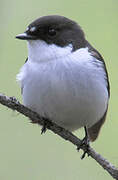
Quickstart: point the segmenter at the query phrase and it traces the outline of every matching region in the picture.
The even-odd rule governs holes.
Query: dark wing
[[[101,128],[105,121],[108,108],[108,105],[106,111],[101,119],[95,124],[91,127],[87,129],[88,131],[89,136],[90,140],[91,141],[95,141],[99,134]],[[95,49],[88,43],[87,42],[89,50],[89,51],[93,57],[94,57],[99,60],[103,62],[104,66],[104,69],[106,73],[106,79],[105,79],[107,83],[105,84],[107,84],[107,88],[109,97],[110,97],[110,88],[108,75],[105,63],[103,58],[99,52]]]
[[[104,60],[100,53],[87,42],[87,45],[89,49],[88,50],[91,54],[91,55],[97,59],[98,60],[102,61],[104,66],[104,70],[106,73],[106,79],[105,79],[107,83],[107,87],[109,98],[110,96],[110,86],[109,81],[108,74]]]
[[[28,56],[25,61],[25,64],[28,60]]]

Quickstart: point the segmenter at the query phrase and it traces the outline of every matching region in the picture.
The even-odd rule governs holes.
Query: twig
[[[2,94],[0,94],[0,103],[5,106],[6,106],[11,109],[16,111],[19,112],[27,117],[29,117],[32,122],[32,123],[36,123],[40,125],[44,125],[45,121],[47,121],[47,128],[54,132],[54,133],[59,135],[60,136],[64,139],[67,140],[78,147],[80,147],[81,143],[81,140],[70,132],[59,126],[52,122],[48,119],[41,117],[40,115],[21,104],[17,101],[15,97],[8,97]],[[99,154],[96,152],[90,146],[89,148],[89,156],[90,156],[94,159],[110,174],[114,179],[118,180],[118,169],[109,162]],[[82,146],[81,148],[84,152],[86,151],[86,147]]]

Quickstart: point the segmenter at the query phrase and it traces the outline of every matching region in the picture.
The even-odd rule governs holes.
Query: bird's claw
[[[85,137],[82,141],[80,145],[80,146],[77,147],[78,152],[81,148],[84,149],[85,149],[83,155],[82,153],[81,159],[84,159],[87,153],[88,157],[89,155],[89,139]]]
[[[85,132],[86,133],[85,136],[81,142],[80,146],[77,147],[78,152],[80,149],[84,149],[84,153],[82,154],[81,159],[84,159],[87,153],[88,157],[89,155],[89,151],[90,141],[87,133],[87,129]]]
[[[16,103],[20,103],[19,102],[14,96],[11,96],[10,99],[11,100]]]
[[[48,122],[45,120],[43,126],[41,130],[41,134],[45,133],[47,129]]]

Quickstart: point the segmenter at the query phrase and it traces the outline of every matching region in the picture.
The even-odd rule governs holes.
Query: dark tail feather
[[[99,134],[101,128],[104,123],[106,118],[107,110],[106,111],[102,118],[95,124],[91,127],[86,130],[88,130],[88,134],[90,139],[91,142],[92,140],[92,142],[96,140]]]

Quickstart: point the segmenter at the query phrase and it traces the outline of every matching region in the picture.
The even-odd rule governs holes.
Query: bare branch
[[[0,94],[0,103],[5,106],[6,106],[11,109],[21,113],[22,114],[29,118],[33,122],[31,123],[36,123],[40,125],[44,125],[45,121],[49,123],[47,123],[47,128],[52,131],[56,134],[60,136],[64,139],[67,140],[78,147],[80,147],[81,143],[81,140],[73,134],[70,132],[52,122],[48,119],[41,117],[40,115],[21,104],[15,99],[17,98],[12,97],[8,97],[2,94]],[[110,174],[114,179],[118,180],[118,169],[109,162],[99,154],[96,152],[90,147],[89,148],[89,156],[90,156],[94,159]],[[86,147],[82,146],[81,148],[84,152],[86,151]]]

